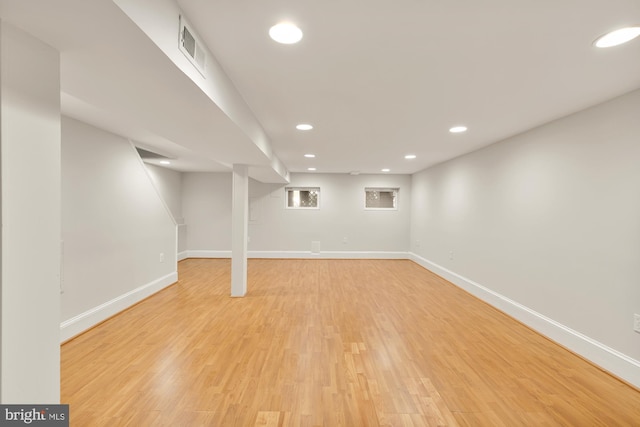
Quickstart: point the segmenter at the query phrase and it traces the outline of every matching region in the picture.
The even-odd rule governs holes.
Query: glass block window
[[[365,209],[390,209],[394,210],[397,209],[397,204],[398,188],[365,188]]]
[[[307,187],[303,188],[297,187],[288,187],[285,189],[286,193],[286,207],[292,209],[319,209],[320,189],[319,187]]]

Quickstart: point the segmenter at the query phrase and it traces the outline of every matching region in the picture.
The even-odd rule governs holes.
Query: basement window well
[[[365,209],[370,210],[397,210],[397,204],[398,188],[365,188]]]
[[[291,209],[319,209],[320,193],[320,187],[285,187],[286,197],[286,208]]]

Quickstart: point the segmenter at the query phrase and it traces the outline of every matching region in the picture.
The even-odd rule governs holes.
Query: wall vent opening
[[[154,152],[150,151],[137,147],[135,147],[141,159],[146,160],[169,160],[172,159],[168,157]]]
[[[187,23],[184,17],[180,15],[179,20],[179,26],[180,30],[179,37],[179,49],[195,67],[204,78],[205,76],[206,59],[207,55],[204,46],[200,41],[199,38],[193,30],[191,26]]]

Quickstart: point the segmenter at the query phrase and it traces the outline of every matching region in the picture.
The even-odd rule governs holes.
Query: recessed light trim
[[[449,130],[450,133],[462,133],[467,131],[468,129],[467,127],[462,125],[458,125],[458,126],[451,127]]]
[[[381,172],[390,172],[390,169],[388,168],[385,168],[381,169]]]
[[[304,154],[304,157],[307,158],[314,158],[316,157],[315,154],[307,153],[309,154]]]
[[[602,48],[617,46],[628,42],[634,39],[640,35],[640,26],[635,26],[633,27],[627,27],[621,28],[617,30],[612,31],[602,36],[595,40],[593,44],[597,47]]]
[[[312,130],[313,128],[313,127],[311,124],[303,123],[297,125],[296,124],[296,129],[304,131]]]
[[[296,25],[287,22],[283,22],[272,26],[269,30],[269,36],[275,41],[282,44],[294,44],[298,42],[302,39],[303,35],[302,31]]]
[[[309,171],[314,171],[318,170],[314,167],[310,167],[306,169]]]
[[[163,165],[170,165],[171,163],[170,161],[166,160],[160,160],[159,163]]]
[[[405,159],[410,160],[417,158],[418,157],[414,154],[409,154],[404,156]]]

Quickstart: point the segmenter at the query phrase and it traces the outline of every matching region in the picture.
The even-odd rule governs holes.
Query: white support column
[[[247,291],[247,252],[248,230],[248,212],[249,208],[248,187],[249,180],[247,165],[233,165],[232,216],[232,262],[231,297],[243,297]]]
[[[0,404],[60,404],[60,313],[61,215],[61,138],[59,53],[48,45],[5,22],[0,22],[0,205],[2,220],[0,262]]]

